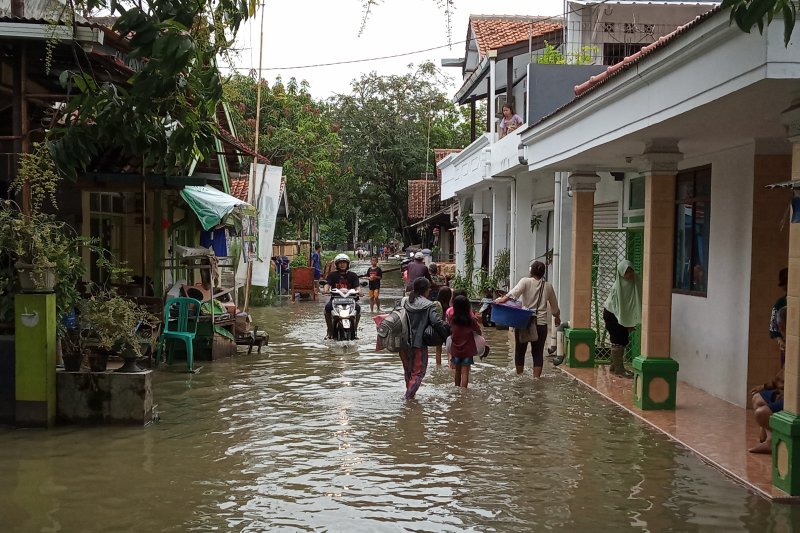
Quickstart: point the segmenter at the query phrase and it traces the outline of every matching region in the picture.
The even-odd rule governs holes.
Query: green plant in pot
[[[35,212],[27,216],[23,215],[15,202],[7,200],[0,202],[0,226],[3,230],[0,234],[0,252],[6,259],[8,267],[12,267],[19,275],[18,285],[23,290],[52,291],[57,281],[56,277],[57,263],[58,259],[75,257],[78,244],[72,230],[64,223],[56,220],[53,216]]]
[[[122,356],[126,364],[117,371],[126,372],[138,372],[137,360],[145,355],[147,348],[152,349],[155,343],[158,321],[156,317],[131,300],[120,296],[112,291],[99,290],[91,298],[83,300],[78,304],[82,334],[101,356],[114,353]]]

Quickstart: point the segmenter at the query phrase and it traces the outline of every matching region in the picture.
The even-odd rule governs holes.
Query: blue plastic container
[[[491,320],[497,324],[503,325],[520,329],[527,327],[533,314],[531,310],[523,308],[514,307],[502,304],[496,304],[492,303]]]

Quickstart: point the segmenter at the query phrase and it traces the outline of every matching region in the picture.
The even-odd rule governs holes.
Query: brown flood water
[[[431,367],[415,402],[403,401],[402,367],[394,354],[374,352],[375,335],[366,303],[359,344],[350,350],[334,349],[323,342],[322,302],[301,302],[256,310],[257,322],[272,335],[267,352],[209,364],[196,376],[159,370],[154,381],[161,421],[146,428],[62,427],[50,431],[0,429],[0,532],[212,531],[600,531],[797,531],[800,507],[772,505],[701,462],[697,457],[546,365],[544,380],[515,377],[504,332],[489,332],[493,355],[475,368],[469,390],[452,387],[449,369]],[[388,276],[387,284],[397,286],[399,279]]]

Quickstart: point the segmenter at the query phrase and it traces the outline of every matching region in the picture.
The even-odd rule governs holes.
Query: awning
[[[207,186],[186,186],[180,193],[182,197],[196,214],[204,230],[209,230],[222,222],[225,218],[236,210],[246,212],[255,213],[255,209],[249,204],[217,189]]]
[[[447,214],[446,219],[441,220],[444,222],[449,222],[450,218],[449,214],[452,206],[448,206],[443,208],[435,213],[425,218],[407,226],[409,228],[414,228],[431,222],[440,218],[444,218],[441,216]]]

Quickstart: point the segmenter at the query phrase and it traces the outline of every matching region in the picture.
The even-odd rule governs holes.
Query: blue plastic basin
[[[527,327],[533,314],[532,310],[514,307],[503,304],[496,304],[492,303],[491,320],[497,324],[503,325],[520,329]]]

